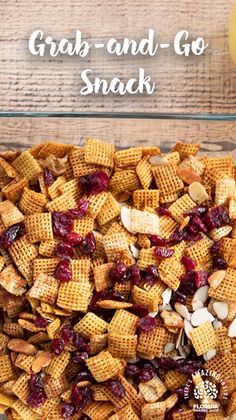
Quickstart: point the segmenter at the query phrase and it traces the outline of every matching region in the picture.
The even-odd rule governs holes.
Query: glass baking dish
[[[30,112],[0,112],[0,149],[24,149],[38,143],[50,140],[81,145],[88,136],[100,138],[113,143],[120,148],[133,146],[154,145],[160,146],[163,152],[168,152],[177,140],[178,141],[201,144],[201,153],[214,155],[232,154],[236,162],[236,115],[225,115],[201,114],[197,115],[179,114],[135,113],[109,113],[73,112],[69,113],[53,112],[34,113]]]

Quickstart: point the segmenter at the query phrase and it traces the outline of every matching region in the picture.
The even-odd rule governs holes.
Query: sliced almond
[[[162,302],[163,306],[164,306],[169,304],[171,297],[172,293],[172,289],[171,288],[167,288],[162,294],[163,304]]]
[[[236,337],[236,317],[231,323],[229,326],[228,331],[228,336],[233,338]]]
[[[182,339],[182,338],[184,330],[185,329],[181,328],[178,335],[175,346],[177,350],[181,345]]]
[[[168,343],[166,344],[164,349],[165,353],[168,353],[174,350],[175,348],[175,343]]]
[[[215,357],[215,356],[217,352],[217,350],[215,349],[212,349],[208,350],[205,354],[204,352],[203,356],[206,362],[207,361],[208,361],[214,357]]]
[[[192,199],[193,200],[198,204],[200,204],[207,200],[209,197],[206,191],[206,190],[202,184],[198,182],[193,182],[189,187],[189,194]]]
[[[28,355],[35,355],[37,352],[36,348],[31,344],[22,339],[14,338],[16,339],[12,339],[8,342],[7,347],[11,350],[15,352],[22,353]]]
[[[121,220],[124,227],[131,233],[136,234],[137,232],[132,231],[131,225],[132,227],[131,219],[132,209],[128,207],[124,206],[121,209]]]
[[[226,270],[216,270],[208,279],[208,281],[210,285],[213,289],[216,289],[218,287],[225,277],[226,273]]]
[[[178,168],[177,171],[177,175],[186,183],[190,185],[191,184],[195,182],[201,183],[202,182],[202,178],[199,175],[187,168]]]
[[[177,302],[174,306],[176,311],[180,315],[185,319],[188,319],[186,320],[190,321],[190,314],[186,306]]]
[[[222,322],[217,319],[215,319],[212,324],[215,329],[220,328],[224,327],[223,326]]]
[[[154,319],[158,313],[158,311],[152,311],[154,312],[149,312],[149,316],[153,317]]]
[[[182,230],[188,225],[190,220],[190,216],[188,216],[184,218],[179,228],[181,230]]]
[[[153,166],[156,166],[165,165],[168,163],[159,155],[152,155],[149,159],[150,164]]]
[[[132,254],[132,256],[136,259],[140,258],[139,257],[139,249],[132,244],[130,244],[130,250]]]
[[[206,302],[208,298],[208,294],[209,286],[205,285],[207,286],[203,286],[198,289],[197,290],[194,294],[193,297],[193,302],[198,301],[200,301],[204,303]]]
[[[187,336],[188,338],[189,336],[190,331],[194,328],[193,327],[192,324],[187,320],[185,318],[184,323],[184,329],[185,333]]]
[[[195,311],[204,307],[204,305],[202,301],[196,300],[198,301],[193,301],[192,303],[192,307],[193,311]]]
[[[207,308],[201,308],[203,309],[199,309],[194,312],[191,317],[191,324],[196,327],[199,326],[208,321],[213,322],[215,318],[212,315],[208,310]]]
[[[213,308],[217,316],[220,320],[223,320],[227,318],[228,314],[228,304],[224,302],[217,302],[213,303]]]
[[[32,365],[32,370],[35,374],[36,373],[40,372],[42,368],[47,366],[50,364],[52,356],[50,352],[40,352],[36,357]]]

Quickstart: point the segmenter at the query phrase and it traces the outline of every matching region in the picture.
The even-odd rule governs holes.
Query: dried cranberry
[[[169,209],[169,208],[162,206],[157,208],[157,212],[159,216],[164,216],[171,217],[172,215],[170,210]]]
[[[195,373],[201,366],[201,362],[198,360],[183,358],[175,360],[167,357],[162,357],[158,359],[157,360],[158,364],[159,368],[160,368],[168,370],[174,370],[180,373],[183,373],[191,375]]]
[[[96,244],[95,239],[93,232],[89,232],[83,240],[82,243],[82,253],[85,255],[89,255],[95,252],[96,248]]]
[[[123,282],[127,279],[128,271],[127,267],[123,262],[119,261],[113,266],[113,267],[110,272],[110,276],[112,281],[114,282],[118,282],[122,283]]]
[[[74,363],[78,363],[81,364],[85,363],[85,362],[88,358],[89,357],[87,352],[83,352],[75,351],[72,354],[72,359]]]
[[[165,420],[172,420],[174,419],[173,415],[176,413],[180,413],[184,410],[180,407],[174,407],[172,408],[167,412],[165,416]]]
[[[70,232],[71,232],[73,226],[73,222],[70,216],[60,212],[53,211],[55,212],[53,212],[52,213],[52,222],[53,232],[55,236],[64,237]]]
[[[83,337],[80,333],[76,332],[74,335],[73,342],[76,347],[81,351],[79,352],[89,352],[89,344],[87,339]]]
[[[90,203],[82,198],[79,201],[78,205],[76,208],[68,210],[66,213],[66,215],[67,215],[73,219],[82,219],[85,215],[88,209]]]
[[[196,266],[196,262],[192,259],[185,256],[184,255],[181,259],[181,262],[184,266],[186,270],[193,270]]]
[[[166,246],[168,242],[168,240],[157,235],[148,235],[148,237],[151,243],[151,246]]]
[[[96,171],[96,172],[83,176],[80,177],[80,182],[82,189],[85,194],[92,194],[96,195],[104,191],[106,191],[109,185],[109,177],[106,172],[100,171]]]
[[[88,405],[92,402],[94,401],[94,397],[92,389],[87,387],[88,388],[83,389],[83,399],[81,404],[80,405],[79,410],[82,410]]]
[[[74,404],[69,402],[64,402],[60,404],[60,414],[62,418],[66,419],[70,417],[74,416],[75,412],[76,412],[76,408]]]
[[[92,390],[89,388],[79,389],[75,384],[71,392],[71,401],[75,404],[76,408],[76,412],[77,412],[84,409],[86,406],[94,400]]]
[[[130,308],[128,308],[128,311],[136,315],[141,318],[146,317],[149,313],[147,306],[140,304],[132,304],[134,305]]]
[[[172,245],[176,244],[180,242],[186,238],[186,232],[183,230],[178,229],[180,228],[176,228],[174,232],[172,234],[169,239],[169,241]]]
[[[79,420],[92,420],[91,417],[88,416],[84,414],[81,414],[83,415],[79,417]]]
[[[223,207],[219,206],[220,207],[211,208],[213,209],[209,210],[207,214],[205,215],[203,220],[205,225],[207,226],[208,230],[212,230],[212,229],[221,227],[230,223],[230,219],[228,214],[226,210]]]
[[[141,273],[139,269],[136,265],[132,265],[131,267],[130,265],[128,272],[128,276],[134,285],[139,285],[141,281]]]
[[[218,270],[223,270],[227,268],[228,266],[227,262],[226,261],[223,257],[215,256],[213,256],[213,268],[220,269]]]
[[[160,258],[167,258],[171,257],[174,253],[174,250],[173,249],[159,248],[155,248],[154,253],[154,255]]]
[[[199,206],[194,207],[193,209],[188,211],[184,213],[184,216],[191,216],[195,217],[196,216],[200,217],[204,216],[207,212],[208,210],[207,206],[197,205]]]
[[[181,281],[178,291],[186,295],[193,295],[195,291],[195,272],[191,270],[190,270],[181,276]]]
[[[44,169],[43,176],[44,180],[44,184],[47,186],[49,186],[53,184],[55,179],[54,178],[53,173],[52,175],[51,169],[50,171],[47,167]]]
[[[189,224],[190,226],[189,228],[191,232],[201,231],[205,233],[207,232],[207,229],[205,225],[199,216],[194,216],[196,217],[192,217]],[[195,231],[193,230],[196,229]]]
[[[195,412],[195,420],[204,420],[206,419],[207,409],[202,408],[201,410],[203,411]]]
[[[83,240],[82,236],[79,234],[75,232],[71,232],[67,234],[65,238],[65,241],[72,246],[77,246],[81,244]]]
[[[171,302],[170,302],[173,307],[176,302],[180,303],[184,305],[186,304],[186,299],[187,299],[185,294],[181,293],[178,289],[174,294],[172,298],[171,297]]]
[[[73,342],[75,338],[75,334],[73,330],[71,325],[70,324],[66,324],[61,330],[60,332],[63,340],[67,343],[71,343]]]
[[[34,322],[34,325],[37,327],[42,328],[46,327],[49,323],[50,321],[47,319],[41,316],[37,316],[37,317]]]
[[[74,250],[72,246],[69,244],[65,242],[62,242],[56,245],[54,252],[54,255],[62,259],[68,259],[72,258],[74,254]]]
[[[90,381],[90,382],[94,381],[94,379],[92,375],[88,369],[87,368],[83,368],[85,369],[77,373],[76,378],[75,378],[77,383],[83,381]]]
[[[220,249],[222,245],[222,240],[220,240],[216,242],[211,246],[210,251],[213,256],[218,256],[220,251]]]
[[[105,382],[105,385],[109,388],[115,397],[116,398],[120,400],[124,398],[126,394],[126,393],[125,389],[123,385],[120,381],[121,380],[114,378],[116,379],[110,379]]]
[[[146,382],[150,380],[155,376],[155,372],[152,370],[148,368],[149,369],[144,369],[146,368],[142,369],[141,369],[139,374],[137,376],[137,381],[140,382]]]
[[[35,391],[31,391],[27,397],[27,403],[30,407],[37,408],[41,406],[46,400],[46,395],[44,391],[42,390],[33,390]]]
[[[28,382],[28,384],[30,391],[34,391],[35,389],[39,390],[39,389],[43,390],[44,388],[43,378],[42,378],[41,374],[31,374],[30,378]]]
[[[64,340],[63,340],[59,338],[54,338],[51,342],[51,343],[50,347],[52,352],[57,356],[61,354],[64,350],[65,345]]]
[[[62,260],[58,262],[58,263],[54,273],[55,278],[61,282],[67,282],[71,280],[72,276],[72,271],[70,267],[70,261],[68,260]]]
[[[20,237],[20,236],[23,232],[23,229],[21,225],[19,224],[14,224],[5,230],[0,236],[0,246],[1,246],[6,249],[10,247],[16,239]]]
[[[156,318],[152,317],[148,315],[148,316],[145,317],[140,319],[138,322],[137,327],[140,332],[146,333],[152,330],[156,327],[157,323],[157,322]]]
[[[208,281],[209,273],[206,271],[197,271],[195,274],[195,283],[197,288],[199,288],[203,286],[208,285]]]
[[[140,368],[135,364],[128,363],[125,368],[125,376],[128,378],[132,378],[132,379],[136,377],[137,377],[137,376],[140,372]]]
[[[76,407],[80,406],[81,403],[83,398],[83,392],[82,392],[83,390],[78,388],[76,385],[74,385],[71,392],[71,400],[75,405]]]
[[[191,226],[189,226],[185,231],[185,236],[184,240],[188,242],[196,242],[201,240],[202,239],[202,235],[199,231],[198,227],[197,227],[193,225]]]

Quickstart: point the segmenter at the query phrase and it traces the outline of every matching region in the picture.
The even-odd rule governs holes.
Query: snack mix
[[[90,137],[83,147],[49,142],[37,145],[24,152],[7,151],[0,153],[0,317],[0,412],[12,420],[58,420],[62,419],[101,420],[186,420],[236,419],[236,172],[231,156],[217,157],[196,156],[200,146],[196,144],[177,143],[169,154],[162,155],[158,147],[140,147],[118,150],[111,144]]]

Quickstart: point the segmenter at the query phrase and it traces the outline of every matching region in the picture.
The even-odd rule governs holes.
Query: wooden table
[[[227,38],[232,0],[123,0],[42,0],[0,0],[0,108],[4,110],[59,111],[145,111],[185,113],[234,113],[236,109],[236,72],[231,63]],[[93,52],[88,59],[81,60],[77,57],[60,59],[44,59],[32,58],[28,51],[28,40],[31,32],[40,27],[45,33],[59,39],[64,36],[72,39],[76,29],[80,29],[86,38],[92,41],[105,41],[112,36],[120,39],[126,36],[139,39],[147,34],[148,28],[154,28],[160,42],[169,42],[180,29],[188,29],[193,37],[203,36],[210,45],[204,56],[187,58],[179,57],[166,50],[152,58],[125,57],[121,58],[108,57],[107,53],[100,51]],[[91,67],[98,76],[109,78],[116,76],[126,79],[136,74],[139,66],[143,66],[157,84],[156,92],[151,96],[133,96],[119,97],[112,95],[82,97],[79,92],[82,86],[80,70]]]

